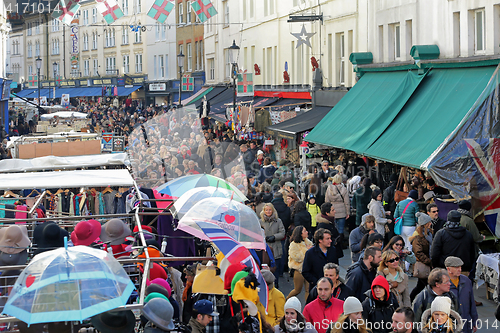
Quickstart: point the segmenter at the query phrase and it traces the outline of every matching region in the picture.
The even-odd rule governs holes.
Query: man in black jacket
[[[278,192],[274,193],[274,197],[271,202],[276,210],[278,214],[278,216],[281,220],[285,228],[285,231],[287,231],[291,223],[291,212],[289,207],[285,204],[282,193]]]
[[[366,297],[365,292],[371,289],[371,285],[376,275],[376,270],[381,260],[382,253],[380,248],[372,246],[366,249],[364,253],[364,257],[360,258],[358,262],[352,264],[348,269],[346,276],[346,280],[345,284],[354,292],[354,296],[362,302]]]
[[[396,203],[394,200],[394,196],[395,194],[398,177],[398,175],[394,173],[390,177],[390,185],[384,190],[383,195],[383,199],[384,209],[391,212],[391,216],[393,216],[396,207]]]
[[[303,277],[309,282],[310,291],[316,284],[318,280],[323,276],[323,267],[328,263],[332,262],[338,264],[338,260],[335,249],[331,247],[332,242],[330,230],[324,229],[317,229],[314,235],[314,241],[316,245],[308,250],[307,251],[304,258],[302,272]]]
[[[244,164],[245,172],[246,175],[252,171],[252,162],[254,161],[255,157],[252,152],[248,149],[248,145],[243,143],[240,147],[241,156],[241,160]]]
[[[464,227],[460,226],[461,215],[457,210],[453,210],[448,213],[447,217],[448,221],[443,229],[439,230],[435,235],[432,243],[430,255],[433,267],[445,268],[446,267],[444,263],[447,257],[452,256],[460,258],[464,263],[462,267],[463,271],[468,272],[472,269],[475,258],[475,245],[472,234]],[[464,275],[468,275],[466,272]]]
[[[432,229],[433,229],[435,235],[440,229],[442,229],[443,228],[446,222],[445,220],[439,217],[439,211],[438,207],[435,203],[431,203],[427,205],[426,209],[427,213],[431,218]]]

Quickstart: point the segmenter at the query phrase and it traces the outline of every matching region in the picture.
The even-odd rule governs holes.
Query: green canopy
[[[378,138],[394,119],[423,79],[425,74],[419,75],[409,71],[395,71],[380,73],[366,73],[360,80],[339,102],[311,132],[307,137],[307,141],[319,143],[324,145],[342,148],[354,151],[365,151]]]
[[[189,105],[196,103],[199,100],[204,96],[210,92],[214,89],[214,87],[210,87],[204,91],[196,97],[187,103],[186,106]]]

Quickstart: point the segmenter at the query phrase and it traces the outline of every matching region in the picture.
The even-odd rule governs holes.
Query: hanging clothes
[[[20,210],[26,212],[15,212],[15,219],[22,220],[26,220],[28,215],[27,213],[28,211],[28,207],[25,205],[18,205],[14,208],[19,211]],[[18,221],[20,222],[16,222],[16,224],[26,224],[26,221]]]
[[[161,240],[163,235],[167,236],[167,244],[166,253],[174,256],[181,257],[190,257],[195,256],[195,242],[194,237],[187,233],[183,231],[179,230],[174,231],[172,224],[173,223],[173,219],[171,215],[158,215],[157,230]],[[169,266],[173,267],[182,265],[186,262],[181,261],[177,262],[169,262]]]
[[[255,112],[255,120],[254,127],[256,131],[261,132],[265,131],[266,127],[272,125],[271,118],[269,111],[265,109],[259,109],[259,110]]]
[[[115,206],[114,202],[116,197],[117,191],[113,190],[114,191],[107,192],[104,194],[103,195],[104,204],[105,208],[105,214],[113,214],[115,210]]]
[[[13,205],[15,204],[17,200],[16,198],[14,198],[10,199],[0,200],[0,208],[6,208],[6,205]],[[6,218],[6,211],[2,209],[0,209],[0,218]]]

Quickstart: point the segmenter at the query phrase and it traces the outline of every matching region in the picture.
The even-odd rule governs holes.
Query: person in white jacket
[[[387,218],[386,212],[383,207],[382,198],[382,194],[381,190],[377,188],[372,193],[372,199],[368,205],[369,213],[375,217],[375,228],[378,233],[384,236],[385,234],[385,225],[388,223],[392,223],[392,220],[388,219]]]

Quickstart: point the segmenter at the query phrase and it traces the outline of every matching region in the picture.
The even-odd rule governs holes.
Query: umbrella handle
[[[65,250],[68,250],[68,237],[66,236],[64,236],[64,246]]]

